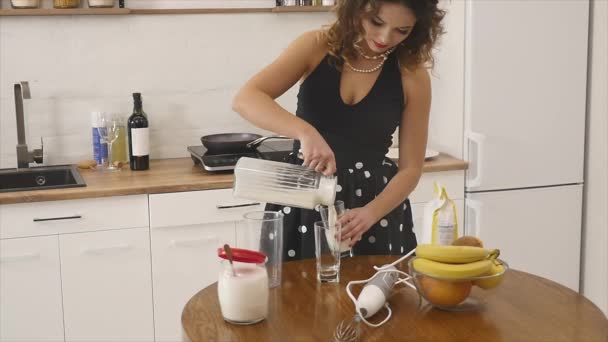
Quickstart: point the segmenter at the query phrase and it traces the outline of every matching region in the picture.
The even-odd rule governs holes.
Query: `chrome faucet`
[[[41,136],[41,148],[29,151],[26,143],[25,132],[25,123],[23,105],[23,99],[31,99],[31,96],[28,82],[21,82],[14,85],[14,90],[16,114],[17,131],[18,141],[16,146],[17,156],[17,168],[29,168],[29,163],[34,162],[39,164],[43,162],[43,142]]]

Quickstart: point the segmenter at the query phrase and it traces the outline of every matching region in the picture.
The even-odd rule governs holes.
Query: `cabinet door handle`
[[[83,248],[81,251],[82,254],[87,254],[92,255],[90,254],[98,255],[103,254],[114,251],[120,251],[129,250],[133,248],[133,246],[129,244],[125,243],[121,243],[116,245],[103,247],[87,248]]]
[[[471,188],[480,187],[482,184],[482,176],[483,156],[484,150],[483,148],[486,137],[482,134],[477,133],[470,131],[466,131],[465,135],[469,142],[473,142],[476,146],[477,149],[476,154],[476,160],[471,160],[470,149],[468,153],[467,160],[471,163],[469,168],[467,171],[467,187]],[[477,174],[473,177],[469,176],[473,168]]]
[[[0,263],[18,262],[21,261],[31,261],[40,259],[40,253],[29,253],[25,254],[8,256],[5,256],[0,258]]]
[[[217,236],[213,235],[211,236],[206,236],[201,238],[193,239],[175,239],[170,241],[170,247],[174,248],[177,247],[198,247],[205,243],[214,242],[219,240]]]
[[[243,207],[256,206],[261,204],[262,203],[255,202],[253,203],[249,203],[233,205],[216,205],[216,208],[219,209],[223,209],[236,208]]]
[[[482,205],[480,201],[471,199],[465,199],[465,207],[470,209],[474,213],[470,218],[467,214],[466,220],[465,231],[466,235],[477,236],[475,237],[480,237],[481,231],[482,221],[481,223],[482,217]]]
[[[51,221],[60,220],[79,219],[83,217],[80,215],[74,215],[72,216],[59,217],[43,218],[35,218],[34,217],[33,222],[38,222]]]

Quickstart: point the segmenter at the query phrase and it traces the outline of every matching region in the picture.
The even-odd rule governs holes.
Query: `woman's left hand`
[[[367,207],[362,207],[349,210],[341,216],[338,221],[342,227],[342,231],[341,240],[343,241],[352,238],[350,245],[351,247],[360,240],[363,234],[368,230],[378,221],[372,210]]]

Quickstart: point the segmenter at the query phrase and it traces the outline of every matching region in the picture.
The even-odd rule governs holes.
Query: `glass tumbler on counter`
[[[266,255],[268,259],[266,265],[269,281],[269,287],[272,288],[280,286],[281,282],[283,246],[282,240],[283,232],[283,222],[284,216],[282,212],[266,211],[255,211],[244,214],[244,220],[237,223],[236,238],[236,247],[256,251]]]
[[[337,222],[331,227],[327,222],[319,221],[314,223],[315,246],[316,266],[317,280],[322,283],[328,283],[339,282],[340,264],[341,255],[339,243],[341,238],[341,225]]]

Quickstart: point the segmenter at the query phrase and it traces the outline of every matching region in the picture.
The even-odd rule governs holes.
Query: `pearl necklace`
[[[347,61],[345,61],[345,64],[352,70],[356,72],[363,73],[371,73],[376,71],[382,67],[385,62],[388,58],[388,55],[393,52],[396,47],[393,47],[384,53],[376,56],[371,56],[371,57],[364,54],[361,49],[357,49],[359,53],[364,59],[371,60],[375,60],[381,58],[383,58],[382,59],[378,65],[370,69],[359,69],[354,67]]]
[[[345,64],[352,70],[356,72],[363,73],[371,73],[376,71],[381,68],[387,59],[386,55],[385,57],[384,55],[383,58],[378,65],[370,69],[359,69],[354,67],[347,61],[345,61]]]
[[[367,56],[360,47],[356,45],[357,50],[362,58],[369,60],[375,60],[381,58],[385,58],[391,53],[395,50],[396,47],[394,47],[390,49],[384,53],[374,56]]]

